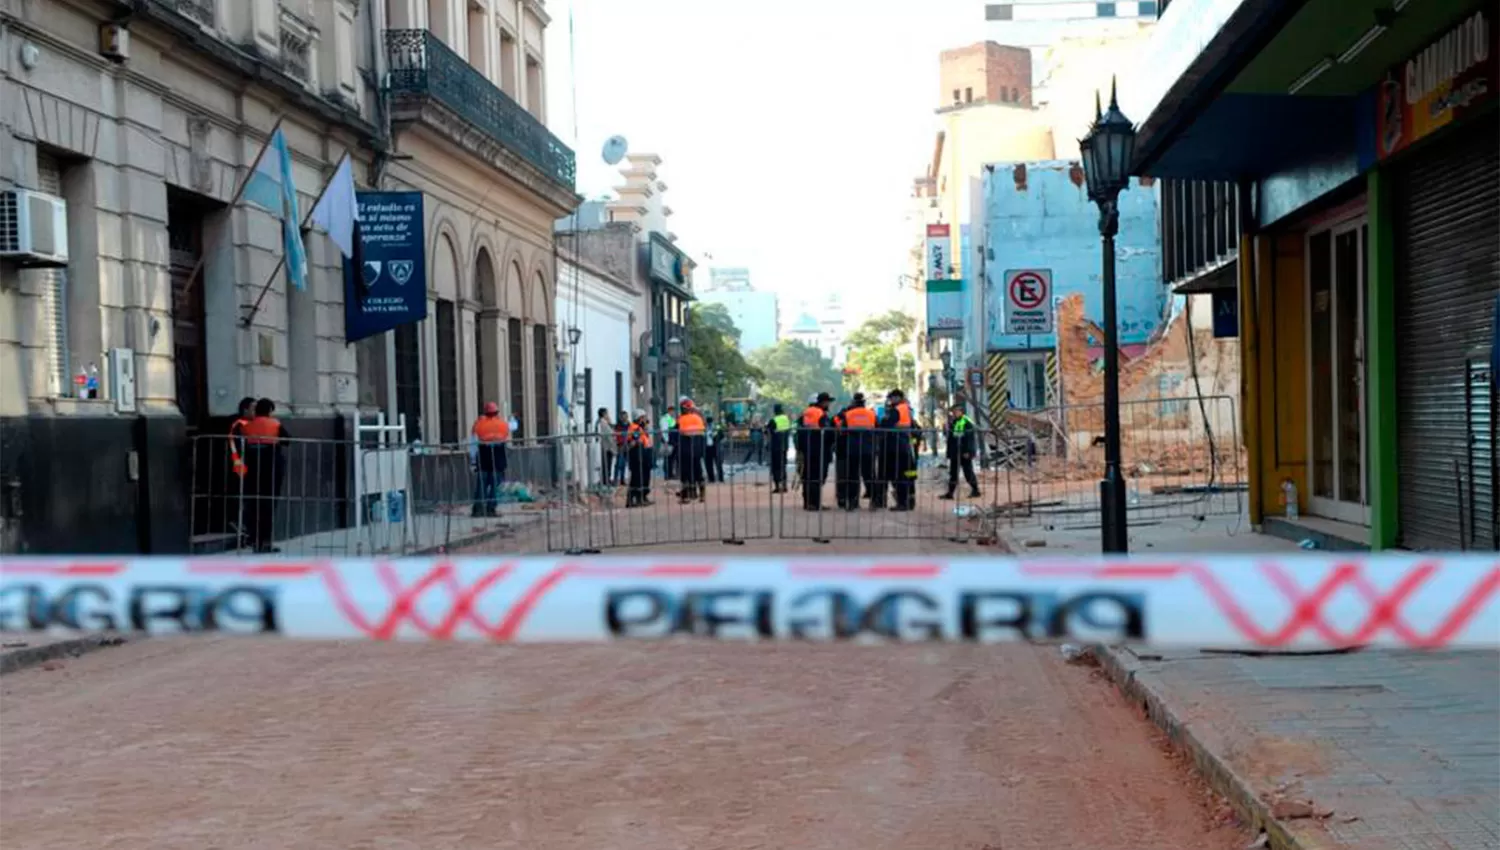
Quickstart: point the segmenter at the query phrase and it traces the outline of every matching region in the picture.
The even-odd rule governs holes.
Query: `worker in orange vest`
[[[839,414],[843,436],[841,454],[843,471],[839,479],[839,486],[844,489],[840,499],[840,506],[847,510],[858,510],[860,506],[862,485],[867,487],[873,482],[874,466],[874,429],[877,422],[875,412],[866,406],[866,401],[863,393],[856,393],[847,408]]]
[[[653,460],[649,417],[643,409],[635,409],[635,419],[628,425],[625,435],[625,449],[627,454],[628,482],[626,508],[652,505],[649,495]]]
[[[891,484],[894,496],[893,510],[910,511],[915,509],[916,461],[912,440],[916,425],[910,406],[900,389],[894,389],[888,394],[885,417],[878,424],[885,432],[883,478]]]
[[[474,516],[495,516],[498,508],[499,492],[508,465],[507,448],[511,435],[508,420],[500,415],[498,403],[491,401],[485,403],[482,414],[476,419],[471,429],[471,457],[477,480]]]
[[[246,503],[244,497],[248,468],[244,459],[245,451],[243,428],[253,418],[255,401],[254,397],[245,397],[240,400],[235,417],[231,422],[226,437],[228,450],[229,472],[224,481],[225,505],[224,511],[225,529],[241,537],[245,535],[246,520],[244,514]]]
[[[831,447],[832,423],[827,410],[833,396],[823,392],[814,397],[813,403],[805,409],[800,419],[797,437],[797,448],[800,459],[804,508],[808,511],[821,511],[821,492],[827,476],[828,457]]]
[[[269,398],[261,398],[255,404],[254,417],[240,428],[246,447],[247,475],[246,493],[249,503],[246,513],[247,531],[251,545],[257,553],[279,552],[272,544],[274,537],[275,503],[285,476],[287,430],[274,415],[275,405]]]
[[[704,463],[706,452],[706,420],[691,399],[684,397],[680,402],[680,413],[675,420],[675,453],[678,457],[677,466],[681,487],[678,500],[682,503],[694,500],[704,501],[706,496],[704,482],[705,476]]]

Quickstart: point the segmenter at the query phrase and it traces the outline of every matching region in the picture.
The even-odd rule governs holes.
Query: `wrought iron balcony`
[[[572,191],[575,186],[576,166],[574,153],[533,116],[428,30],[386,30],[385,45],[389,73],[387,86],[393,100],[413,99],[435,101],[539,170],[547,179]]]

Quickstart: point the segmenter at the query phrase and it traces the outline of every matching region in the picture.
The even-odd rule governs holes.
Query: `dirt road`
[[[1121,847],[1197,850],[1244,847],[1246,835],[1212,822],[1211,804],[1138,715],[1090,669],[1065,665],[1055,649],[1042,647],[896,647],[658,645],[500,648],[465,645],[303,644],[206,639],[141,642],[0,678],[0,820],[5,850],[74,846],[105,849],[380,848],[384,850],[674,848],[961,848],[965,850],[1114,850]]]

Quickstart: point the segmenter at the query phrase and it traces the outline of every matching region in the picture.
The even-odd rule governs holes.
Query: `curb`
[[[0,675],[6,675],[62,657],[76,657],[101,648],[120,645],[128,641],[128,637],[115,633],[96,633],[77,638],[58,641],[38,646],[22,647],[0,651]]]
[[[1335,846],[1304,835],[1296,835],[1282,822],[1273,817],[1269,805],[1260,798],[1249,781],[1239,774],[1182,719],[1185,713],[1165,689],[1142,679],[1151,677],[1127,646],[1098,646],[1095,650],[1103,668],[1119,690],[1127,699],[1142,706],[1150,720],[1191,757],[1194,767],[1212,789],[1224,797],[1254,832],[1265,832],[1270,850],[1334,850]]]

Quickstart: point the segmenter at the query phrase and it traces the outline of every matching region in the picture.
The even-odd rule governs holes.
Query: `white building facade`
[[[606,408],[613,420],[621,410],[628,412],[634,405],[632,340],[639,321],[637,314],[638,288],[633,282],[587,260],[560,252],[557,306],[560,332],[569,343],[567,365],[571,390],[569,428],[579,433],[587,432],[597,418],[598,408]],[[578,342],[573,346],[574,329]]]

